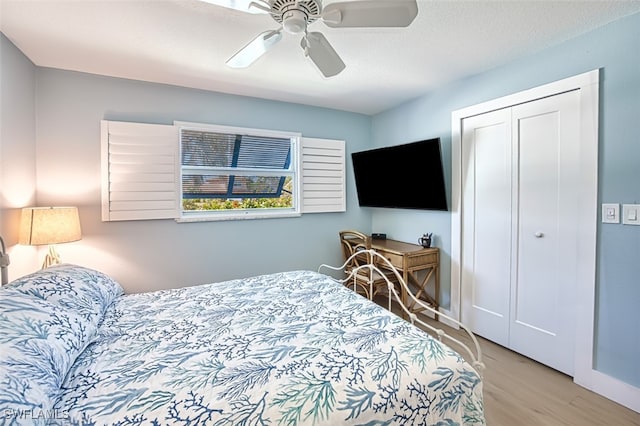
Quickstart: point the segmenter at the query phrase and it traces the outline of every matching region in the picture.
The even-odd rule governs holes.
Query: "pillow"
[[[91,269],[69,264],[62,264],[45,269],[18,279],[7,285],[4,289],[12,289],[39,299],[51,302],[94,322],[101,319],[105,311],[117,297],[123,294],[123,289],[119,284],[105,274]]]
[[[72,265],[59,265],[21,278],[0,289],[0,388],[0,411],[6,418],[14,413],[14,418],[19,419],[20,410],[34,410],[32,416],[52,409],[66,375],[77,357],[96,338],[98,326],[107,309],[123,291],[120,285],[107,276],[97,271]]]

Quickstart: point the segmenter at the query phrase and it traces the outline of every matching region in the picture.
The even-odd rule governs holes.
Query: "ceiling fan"
[[[232,56],[226,63],[231,68],[246,68],[274,46],[281,40],[283,30],[288,33],[302,36],[300,45],[306,55],[317,67],[325,77],[332,77],[344,70],[345,64],[322,33],[308,31],[308,26],[318,20],[332,28],[351,27],[408,27],[418,14],[417,0],[365,0],[336,2],[323,7],[322,0],[202,0],[210,3],[232,9],[255,14],[267,13],[279,24],[280,28],[263,32]]]

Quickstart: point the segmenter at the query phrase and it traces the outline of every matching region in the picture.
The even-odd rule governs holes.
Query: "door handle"
[[[540,238],[544,237],[544,233],[538,231],[539,232],[537,232],[533,235],[537,238]]]

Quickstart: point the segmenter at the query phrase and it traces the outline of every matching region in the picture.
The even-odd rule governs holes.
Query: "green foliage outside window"
[[[235,199],[183,199],[183,210],[188,211],[217,210],[259,209],[260,208],[291,208],[293,205],[291,194],[286,194],[278,198],[257,198]]]
[[[183,211],[231,210],[254,209],[281,208],[293,208],[293,200],[292,195],[293,183],[291,178],[286,179],[281,196],[277,198],[204,198],[182,199]]]

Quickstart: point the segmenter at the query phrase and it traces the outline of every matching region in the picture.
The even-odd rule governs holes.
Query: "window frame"
[[[301,146],[302,134],[297,132],[261,129],[179,121],[174,121],[174,126],[178,127],[178,132],[180,199],[180,207],[179,216],[175,221],[180,222],[213,221],[297,217],[302,215],[302,153]],[[278,170],[277,175],[282,176],[292,176],[293,183],[292,208],[271,208],[249,209],[219,210],[193,211],[184,210],[182,206],[183,196],[182,176],[185,170],[191,168],[192,171],[202,170],[202,167],[182,166],[182,130],[187,130],[259,137],[288,138],[291,142],[291,160],[288,170]],[[225,168],[220,167],[215,170],[232,175],[245,176],[250,175],[255,176],[257,172],[264,175],[277,174],[271,169]]]
[[[182,210],[180,141],[179,128],[176,124],[158,124],[124,121],[100,120],[100,149],[101,199],[102,221],[107,222],[170,219],[179,222],[183,222],[283,217],[297,217],[303,214],[332,213],[346,212],[346,140],[307,137],[291,132],[275,132],[275,134],[287,134],[298,138],[296,146],[298,174],[297,210],[290,213],[252,215],[248,217],[235,216],[230,218],[211,215],[181,219]],[[229,126],[207,125],[224,129]],[[273,131],[263,131],[267,134],[274,134]]]

